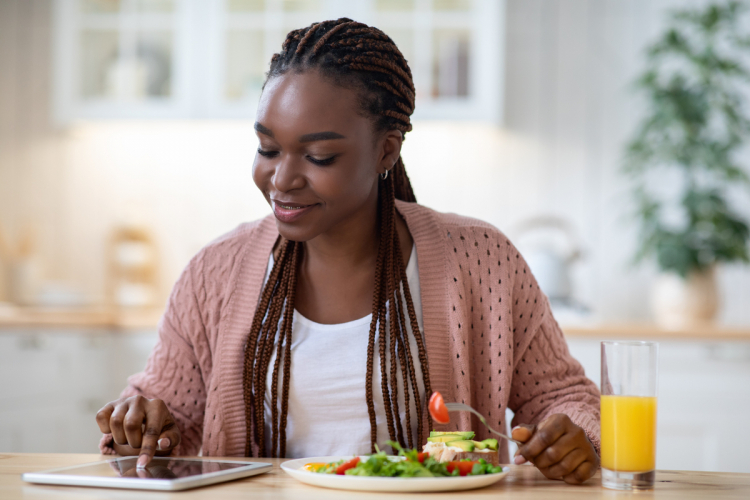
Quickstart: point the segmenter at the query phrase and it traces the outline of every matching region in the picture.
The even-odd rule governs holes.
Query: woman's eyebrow
[[[268,136],[272,138],[274,137],[274,135],[272,131],[258,122],[255,122],[254,127],[256,131]]]
[[[345,138],[344,136],[338,133],[330,131],[325,132],[321,132],[306,134],[300,137],[298,142],[304,143],[324,140],[341,139]]]

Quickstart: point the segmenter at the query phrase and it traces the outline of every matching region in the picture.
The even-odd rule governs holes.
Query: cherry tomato
[[[425,459],[429,457],[429,453],[427,452],[419,452],[417,456],[418,460],[419,463],[423,463]]]
[[[471,473],[472,470],[477,461],[450,461],[446,466],[447,472],[451,473],[457,468],[460,476],[465,476]]]
[[[360,457],[356,457],[339,466],[336,470],[336,475],[344,475],[346,471],[353,468],[357,466],[360,461]]]
[[[436,391],[430,397],[428,406],[431,417],[437,424],[447,424],[450,420],[448,411],[441,394]]]

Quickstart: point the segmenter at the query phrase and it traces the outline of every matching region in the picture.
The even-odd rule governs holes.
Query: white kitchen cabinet
[[[750,458],[745,451],[750,447],[750,436],[741,427],[750,419],[750,342],[706,341],[669,341],[660,341],[657,440],[657,469],[741,472],[750,472]],[[582,363],[587,375],[598,384],[600,380],[600,342],[595,340],[567,338],[571,353]]]
[[[126,383],[127,376],[143,369],[147,358],[156,341],[156,331],[129,332],[125,333],[106,330],[57,331],[50,329],[33,329],[0,330],[0,380],[5,381],[0,387],[0,452],[96,452],[100,433],[94,420],[95,412],[108,401],[116,398]]]
[[[505,0],[226,0],[55,0],[54,88],[55,116],[59,123],[90,119],[150,118],[253,118],[271,55],[279,50],[288,31],[322,20],[349,17],[381,28],[395,40],[411,66],[418,95],[415,118],[472,119],[499,123],[502,115]]]

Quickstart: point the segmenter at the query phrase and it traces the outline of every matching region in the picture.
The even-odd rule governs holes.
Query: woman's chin
[[[319,232],[309,225],[290,223],[283,222],[277,219],[276,222],[277,229],[279,233],[284,239],[292,241],[303,242],[309,241],[319,234]]]

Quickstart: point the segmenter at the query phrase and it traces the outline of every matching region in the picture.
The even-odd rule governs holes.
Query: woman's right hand
[[[175,420],[162,400],[156,399],[149,399],[138,395],[110,402],[98,411],[96,417],[97,423],[102,433],[111,433],[114,440],[114,449],[120,455],[128,456],[139,455],[137,467],[144,467],[150,462],[154,455],[168,455],[181,442],[181,434]]]

